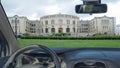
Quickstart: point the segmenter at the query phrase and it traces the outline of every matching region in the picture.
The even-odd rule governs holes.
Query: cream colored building
[[[15,34],[17,33],[17,35],[21,35],[25,33],[26,33],[27,22],[28,23],[29,23],[29,19],[28,21],[27,17],[20,17],[16,15],[12,17],[10,17],[8,18],[12,28],[14,29],[12,30],[16,33]]]
[[[42,26],[42,35],[51,35],[55,33],[70,33],[71,35],[75,35],[77,32],[77,24],[79,21],[79,17],[71,15],[61,14],[56,14],[54,15],[50,15],[41,17],[40,19],[40,23]]]
[[[80,20],[79,24],[78,25],[78,32],[81,33],[88,33],[89,31],[90,21],[88,20]]]
[[[37,36],[40,35],[41,30],[40,26],[41,28],[40,23],[40,21],[38,20],[31,20],[31,22],[30,20],[28,24],[27,22],[27,28],[26,32],[33,36]]]
[[[115,33],[115,18],[114,17],[110,17],[105,16],[101,17],[96,17],[90,21],[90,34],[101,34],[114,35]]]
[[[40,20],[28,20],[27,17],[20,17],[16,15],[12,17],[9,17],[9,20],[12,27],[15,33],[15,35],[17,31],[17,35],[21,35],[27,33],[29,33],[31,35],[36,35],[34,36],[42,35],[46,36],[51,35],[55,33],[67,33],[72,35],[70,36],[91,36],[95,34],[101,34],[114,35],[115,31],[115,18],[113,17],[109,17],[105,16],[101,17],[95,17],[94,19],[90,20],[80,20],[79,17],[71,15],[61,14],[57,14],[53,15],[50,15],[41,17]]]
[[[115,33],[115,18],[114,17],[110,17],[104,16],[102,17],[95,17],[94,19],[90,20],[81,20],[78,25],[78,36],[92,36],[96,34],[101,34],[114,35]]]
[[[30,34],[31,35],[40,35],[40,21],[38,20],[28,20],[27,17],[20,17],[17,15],[16,15],[12,17],[9,17],[9,19],[11,26],[12,27],[14,32],[15,32],[15,35],[17,32],[17,35],[22,35],[26,33]]]
[[[78,24],[78,36],[88,36],[90,31],[89,27],[90,29],[90,20],[80,20],[80,22]]]

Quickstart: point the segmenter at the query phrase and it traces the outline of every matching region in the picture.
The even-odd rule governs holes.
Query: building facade
[[[78,25],[78,36],[92,36],[96,34],[100,34],[113,35],[115,34],[115,18],[114,17],[110,17],[105,16],[101,17],[95,17],[94,19],[90,20],[80,20],[79,24]]]
[[[90,33],[91,35],[96,34],[101,34],[114,35],[115,33],[115,18],[114,17],[110,17],[105,16],[101,17],[96,17],[90,21]]]
[[[41,30],[40,26],[41,28],[40,23],[40,21],[38,20],[31,20],[27,23],[27,27],[26,32],[27,33],[33,36],[37,36],[40,35]]]
[[[8,18],[12,28],[16,35],[22,35],[27,33],[31,35],[40,35],[40,21],[36,20],[28,20],[27,17],[19,17],[18,15],[14,15],[16,16],[10,17]]]
[[[21,35],[25,33],[26,33],[26,28],[27,30],[26,26],[27,28],[27,23],[29,23],[29,19],[28,21],[27,17],[20,17],[16,15],[12,17],[10,17],[8,18],[12,28],[13,28],[13,32],[14,31],[16,35]]]
[[[42,26],[42,35],[51,35],[55,33],[68,33],[72,35],[75,35],[77,32],[77,24],[79,21],[79,17],[70,15],[60,14],[55,14],[57,15],[52,15],[44,16],[40,18],[40,22]]]
[[[88,20],[80,20],[80,23],[79,21],[77,28],[78,26],[78,36],[88,36],[90,31],[89,27],[90,29],[90,21]]]
[[[34,36],[35,34],[35,36],[44,35],[42,36],[47,36],[57,33],[67,33],[71,35],[72,36],[92,36],[96,34],[101,34],[114,35],[115,31],[115,18],[113,17],[109,17],[105,16],[101,17],[95,17],[94,19],[90,20],[80,20],[79,17],[71,15],[61,14],[56,14],[54,15],[50,15],[41,17],[40,20],[28,20],[27,17],[20,17],[16,15],[12,17],[9,17],[9,20],[14,32],[15,32],[15,34],[19,35],[23,35],[23,34],[27,33]]]

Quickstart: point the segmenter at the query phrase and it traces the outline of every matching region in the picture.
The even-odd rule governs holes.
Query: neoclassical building
[[[71,33],[69,34],[73,35],[77,33],[77,25],[79,22],[79,17],[71,15],[61,14],[56,14],[54,15],[50,15],[41,17],[40,19],[40,23],[42,30],[41,34],[44,35],[52,35],[54,33]]]
[[[81,20],[78,25],[78,30],[79,36],[91,36],[97,34],[101,34],[114,35],[115,33],[115,18],[113,17],[101,16],[103,17],[95,17],[94,19],[90,20]]]
[[[22,35],[28,33],[31,35],[40,35],[40,29],[41,31],[40,26],[40,21],[38,20],[30,20],[26,18],[28,17],[22,17],[24,16],[18,17],[20,16],[16,15],[12,17],[10,17],[8,18],[12,28],[16,35]]]
[[[72,35],[70,36],[92,36],[96,34],[101,34],[114,35],[115,31],[115,18],[113,17],[101,16],[103,17],[96,17],[91,20],[80,20],[79,17],[71,15],[61,14],[55,14],[53,15],[49,15],[41,17],[40,20],[30,20],[26,18],[28,17],[20,17],[16,15],[12,17],[9,17],[9,19],[11,26],[12,27],[14,32],[16,33],[14,34],[20,35],[24,35],[22,34],[28,33],[33,36],[38,36],[40,35],[47,36],[51,35],[55,33],[67,33]]]
[[[14,15],[16,16],[10,17],[8,18],[12,28],[15,33],[15,34],[20,35],[24,34],[25,32],[26,34],[26,31],[27,27],[26,29],[27,23],[31,22],[26,18],[28,17],[22,17],[24,16],[20,17],[18,15]]]
[[[90,33],[91,35],[96,34],[101,34],[114,35],[115,33],[115,26],[116,22],[115,24],[115,18],[114,17],[110,17],[105,16],[101,17],[96,17],[89,22],[90,25],[89,30],[90,28]]]

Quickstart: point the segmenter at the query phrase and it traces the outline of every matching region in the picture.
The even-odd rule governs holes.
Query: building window
[[[15,20],[11,20],[11,23],[15,23]]]
[[[71,24],[70,23],[70,20],[67,20],[67,25]]]
[[[100,21],[103,23],[101,24],[108,24],[109,22],[109,20],[105,19]]]
[[[45,28],[45,33],[48,33],[48,28]]]
[[[54,25],[55,23],[55,21],[53,20],[51,20],[51,24]]]
[[[54,28],[53,24],[52,27],[53,28]]]
[[[69,33],[70,32],[70,28],[66,28],[66,32]]]
[[[20,23],[20,20],[17,20],[17,23]]]
[[[31,24],[32,27],[35,27],[35,24]]]
[[[69,26],[66,27],[69,28]]]
[[[73,25],[75,25],[75,21],[73,21]]]
[[[46,19],[45,24],[46,25],[48,25],[48,21]]]
[[[104,31],[105,30],[108,30],[110,28],[107,26],[103,26]]]
[[[75,28],[73,28],[73,32],[75,32]]]
[[[63,24],[63,20],[61,19],[57,22],[61,25]]]
[[[51,28],[51,32],[54,33],[55,33],[55,28]]]
[[[41,29],[42,33],[44,32],[43,29],[44,28]]]

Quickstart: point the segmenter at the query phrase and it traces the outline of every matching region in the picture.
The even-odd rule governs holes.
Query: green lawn
[[[120,48],[120,40],[45,40],[31,39],[20,39],[18,40],[20,45],[22,46],[20,47],[23,47],[34,44],[39,44],[44,45],[50,47],[83,47],[81,48],[90,47],[94,47],[98,48],[96,47],[107,48]]]

